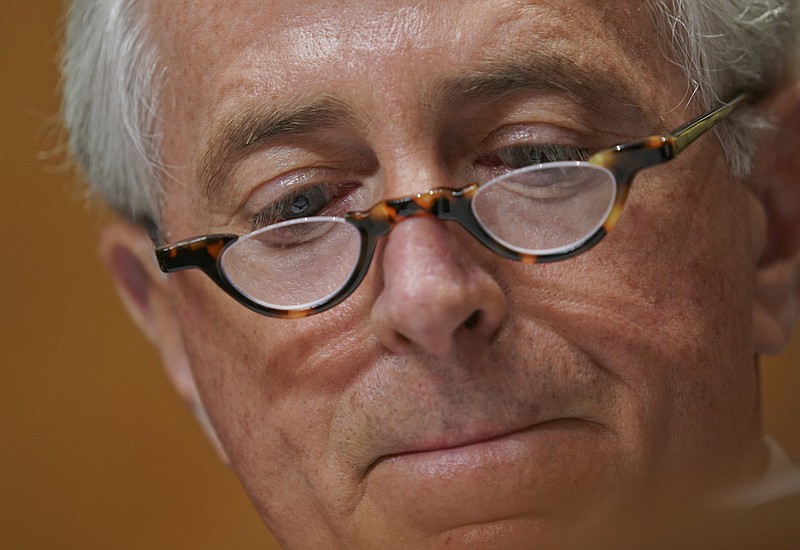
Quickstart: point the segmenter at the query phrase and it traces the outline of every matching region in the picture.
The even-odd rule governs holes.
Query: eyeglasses
[[[560,261],[581,254],[597,244],[618,222],[634,175],[640,170],[667,162],[747,101],[744,95],[691,121],[665,136],[654,136],[594,153],[585,161],[556,161],[522,167],[480,184],[472,184],[459,189],[441,188],[412,196],[379,202],[366,211],[351,212],[342,217],[324,216],[302,217],[269,225],[244,235],[222,234],[203,236],[155,248],[157,260],[164,273],[197,267],[233,298],[256,313],[279,318],[302,318],[334,307],[353,293],[365,276],[379,240],[403,220],[424,214],[460,224],[486,248],[507,259],[528,263]]]

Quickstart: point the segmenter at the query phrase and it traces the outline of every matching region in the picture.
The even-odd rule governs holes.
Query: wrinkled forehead
[[[526,87],[539,78],[545,87],[573,90],[598,88],[597,97],[614,98],[599,108],[612,110],[618,104],[647,106],[655,112],[667,110],[676,103],[674,98],[664,101],[663,83],[670,79],[663,72],[676,70],[664,60],[655,38],[653,19],[644,2],[565,0],[324,1],[192,0],[151,0],[149,14],[166,67],[172,97],[171,112],[164,115],[173,138],[168,163],[190,166],[197,180],[215,139],[235,115],[264,105],[290,109],[299,104],[312,104],[321,98],[336,100],[364,124],[385,128],[402,126],[404,118],[418,116],[430,106],[444,83],[458,81],[482,85],[480,76],[497,71],[525,81]]]
[[[387,74],[420,79],[430,74],[431,67],[441,72],[468,60],[489,59],[521,51],[553,53],[598,68],[613,67],[632,78],[649,65],[660,48],[655,43],[652,18],[644,2],[568,0],[517,1],[513,0],[359,1],[301,1],[151,0],[150,15],[170,72],[189,82],[202,83],[203,91],[223,98],[231,86],[241,94],[250,90],[280,94],[291,88],[314,86],[313,74],[330,79],[360,76],[374,78]]]
[[[580,41],[587,31],[593,34],[598,31],[619,34],[619,39],[637,49],[649,40],[636,42],[651,30],[651,17],[644,2],[569,0],[385,0],[350,0],[346,1],[326,0],[281,1],[243,0],[232,2],[221,0],[149,0],[148,6],[154,22],[176,44],[194,44],[198,55],[224,47],[232,48],[266,40],[276,45],[297,46],[309,41],[316,43],[319,52],[330,54],[352,48],[374,52],[409,52],[419,45],[429,44],[437,35],[445,43],[481,35],[493,42],[504,42],[503,31],[519,22],[533,34],[545,38],[570,38]],[[317,49],[307,44],[295,53],[316,55]],[[214,35],[220,41],[204,44],[197,39]],[[425,37],[423,41],[415,44],[414,40]]]

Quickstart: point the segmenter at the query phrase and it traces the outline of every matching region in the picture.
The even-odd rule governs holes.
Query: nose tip
[[[502,322],[506,309],[505,296],[496,280],[458,241],[443,221],[427,218],[419,218],[406,221],[396,227],[386,243],[382,257],[383,287],[373,306],[372,323],[381,342],[394,353],[404,353],[414,349],[442,358],[451,354],[459,338],[489,338]]]

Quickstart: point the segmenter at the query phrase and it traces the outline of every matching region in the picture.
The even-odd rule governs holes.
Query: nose
[[[375,332],[382,343],[394,353],[424,352],[443,359],[451,353],[459,338],[490,338],[500,326],[506,313],[505,295],[495,278],[472,257],[476,247],[469,247],[470,253],[452,231],[460,231],[453,224],[430,217],[419,217],[406,220],[396,226],[388,237],[380,260],[384,285],[372,308],[371,319]]]

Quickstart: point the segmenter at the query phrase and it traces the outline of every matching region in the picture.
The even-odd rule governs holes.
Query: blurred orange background
[[[158,549],[277,548],[233,475],[221,464],[161,372],[158,357],[127,318],[98,259],[95,247],[103,216],[87,206],[74,174],[65,166],[57,120],[59,106],[57,56],[61,32],[62,6],[59,0],[6,0],[0,19],[0,57],[2,125],[0,155],[5,190],[0,205],[0,234],[4,235],[0,287],[0,547],[33,549],[72,548]],[[765,424],[795,459],[800,457],[800,338],[798,334],[785,355],[764,361]]]

